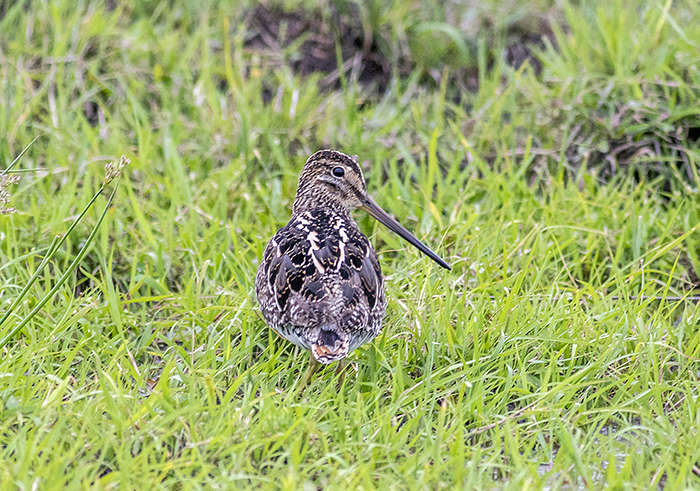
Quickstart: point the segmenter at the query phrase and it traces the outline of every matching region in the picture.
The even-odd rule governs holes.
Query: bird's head
[[[293,207],[293,213],[297,214],[309,209],[320,208],[331,208],[337,210],[343,210],[348,213],[357,208],[362,209],[414,246],[444,268],[451,269],[446,262],[426,246],[392,217],[385,212],[369,195],[363,175],[357,159],[337,151],[331,150],[321,150],[310,156],[306,162],[299,179],[297,191]]]

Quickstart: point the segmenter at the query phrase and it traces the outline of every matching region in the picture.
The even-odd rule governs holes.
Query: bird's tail
[[[311,349],[312,354],[319,363],[325,364],[329,364],[344,358],[348,355],[349,347],[348,337],[345,333],[339,332],[336,326],[321,326],[318,330],[316,340],[312,342]]]

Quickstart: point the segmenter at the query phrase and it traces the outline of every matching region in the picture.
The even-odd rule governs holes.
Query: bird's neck
[[[298,193],[294,201],[292,209],[292,216],[295,217],[307,211],[318,209],[325,209],[343,217],[351,217],[350,211],[343,204],[340,199],[330,194],[308,193]]]

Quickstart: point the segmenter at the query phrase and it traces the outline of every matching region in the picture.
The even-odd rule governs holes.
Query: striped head
[[[367,188],[362,172],[357,159],[333,150],[321,150],[310,156],[306,162],[299,179],[297,191],[293,207],[293,217],[305,211],[317,208],[329,208],[337,212],[349,214],[352,210],[360,208],[368,213],[391,230],[420,250],[443,268],[451,269],[449,265],[388,214],[368,195]]]
[[[367,197],[367,187],[357,159],[333,150],[321,150],[310,156],[306,162],[299,179],[296,196],[293,207],[293,213],[298,213],[304,210],[321,207],[328,207],[341,208],[348,212],[358,208],[362,207]]]

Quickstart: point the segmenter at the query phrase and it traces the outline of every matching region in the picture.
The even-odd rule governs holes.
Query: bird
[[[362,234],[351,213],[354,209],[362,209],[425,254],[443,268],[451,270],[448,264],[387,213],[370,197],[358,159],[335,150],[319,150],[308,158],[300,175],[289,223],[278,230],[266,246],[257,271],[255,286],[257,298],[264,320],[271,329],[293,344],[309,351],[309,368],[303,386],[320,366],[339,361],[338,371],[342,370],[344,358],[355,349],[379,335],[387,305],[384,276],[376,252],[367,237]]]

